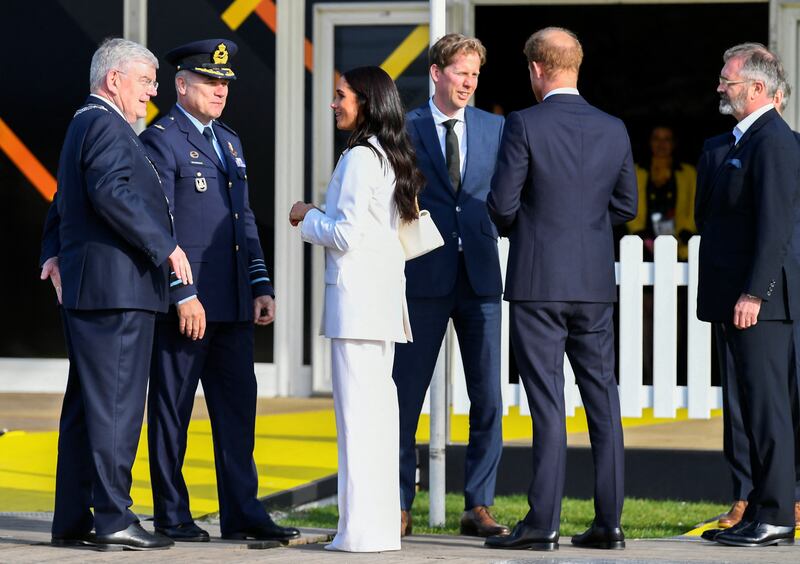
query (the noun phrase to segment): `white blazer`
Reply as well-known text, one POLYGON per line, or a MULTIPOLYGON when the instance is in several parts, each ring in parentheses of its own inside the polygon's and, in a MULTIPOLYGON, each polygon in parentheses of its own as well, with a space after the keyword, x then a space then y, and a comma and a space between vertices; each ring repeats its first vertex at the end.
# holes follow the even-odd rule
POLYGON ((372 136, 368 141, 383 154, 383 165, 371 148, 361 146, 345 151, 337 164, 327 189, 325 212, 313 208, 306 214, 300 229, 303 240, 326 247, 325 298, 321 334, 329 338, 355 339, 406 342, 412 340, 405 293, 405 257, 397 234, 398 218, 394 202, 395 175, 376 137, 372 136))

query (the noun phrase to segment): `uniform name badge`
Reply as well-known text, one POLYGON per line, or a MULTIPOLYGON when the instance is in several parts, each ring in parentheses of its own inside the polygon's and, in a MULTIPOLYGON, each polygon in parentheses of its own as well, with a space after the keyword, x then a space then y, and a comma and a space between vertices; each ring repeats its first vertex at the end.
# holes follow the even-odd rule
POLYGON ((196 191, 201 193, 206 191, 207 189, 207 182, 206 178, 202 177, 199 177, 195 178, 195 183, 196 191))

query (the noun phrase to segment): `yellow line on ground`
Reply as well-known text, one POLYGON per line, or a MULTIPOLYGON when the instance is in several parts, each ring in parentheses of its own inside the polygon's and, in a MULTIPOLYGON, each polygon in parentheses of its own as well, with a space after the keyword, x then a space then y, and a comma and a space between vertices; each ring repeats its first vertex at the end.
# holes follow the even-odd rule
POLYGON ((234 0, 223 13, 221 17, 224 22, 233 30, 236 30, 244 21, 256 8, 260 4, 262 0, 234 0))
POLYGON ((419 25, 411 32, 380 66, 384 70, 390 75, 393 80, 396 80, 408 67, 427 47, 429 43, 429 25, 419 25))
MULTIPOLYGON (((337 453, 335 423, 333 410, 280 414, 257 417, 254 458, 259 476, 259 497, 293 488, 335 474, 337 470, 337 453)), ((58 432, 10 432, 0 437, 0 511, 53 511, 58 432)), ((192 512, 195 517, 218 511, 218 503, 211 428, 209 420, 195 420, 190 424, 188 443, 184 466, 184 476, 188 487, 192 512)), ((142 433, 135 463, 132 470, 133 481, 131 495, 134 502, 133 509, 137 513, 152 514, 152 495, 150 481, 146 426, 142 433)))

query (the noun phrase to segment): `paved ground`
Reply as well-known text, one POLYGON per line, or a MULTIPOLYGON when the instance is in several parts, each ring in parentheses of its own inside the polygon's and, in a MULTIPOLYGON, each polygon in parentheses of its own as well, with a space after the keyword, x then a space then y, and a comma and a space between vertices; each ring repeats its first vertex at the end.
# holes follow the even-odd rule
MULTIPOLYGON (((405 564, 439 562, 459 564, 466 563, 522 564, 531 563, 633 563, 654 562, 664 564, 697 562, 764 563, 796 563, 800 561, 800 546, 747 549, 723 547, 700 540, 675 539, 663 540, 630 540, 625 551, 580 550, 572 547, 567 539, 562 539, 560 551, 549 553, 526 551, 496 551, 483 548, 481 540, 463 537, 418 535, 403 541, 403 550, 396 552, 369 554, 336 553, 323 550, 324 543, 331 531, 304 530, 304 543, 286 547, 265 548, 269 543, 248 543, 216 540, 206 544, 182 543, 168 550, 148 552, 100 552, 90 549, 55 548, 48 545, 51 514, 0 514, 0 563, 35 563, 52 562, 60 564, 107 562, 170 562, 213 563, 260 562, 295 564, 341 564, 354 563, 405 564)), ((220 535, 217 523, 201 523, 214 537, 220 535)))

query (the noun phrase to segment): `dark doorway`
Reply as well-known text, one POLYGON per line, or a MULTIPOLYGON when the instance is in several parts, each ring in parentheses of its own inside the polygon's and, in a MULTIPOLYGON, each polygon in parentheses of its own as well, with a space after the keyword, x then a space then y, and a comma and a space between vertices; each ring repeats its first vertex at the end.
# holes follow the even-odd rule
POLYGON ((487 47, 488 61, 482 72, 476 96, 477 106, 490 112, 497 103, 508 113, 534 104, 522 48, 530 33, 547 26, 567 27, 577 34, 584 48, 584 60, 580 75, 579 90, 591 104, 622 119, 627 125, 637 161, 646 147, 650 128, 657 123, 673 125, 678 141, 676 158, 695 164, 705 138, 733 128, 733 118, 718 114, 717 78, 722 65, 722 54, 727 47, 746 41, 768 42, 768 3, 738 3, 733 4, 695 4, 487 6, 475 7, 476 34, 487 47))

